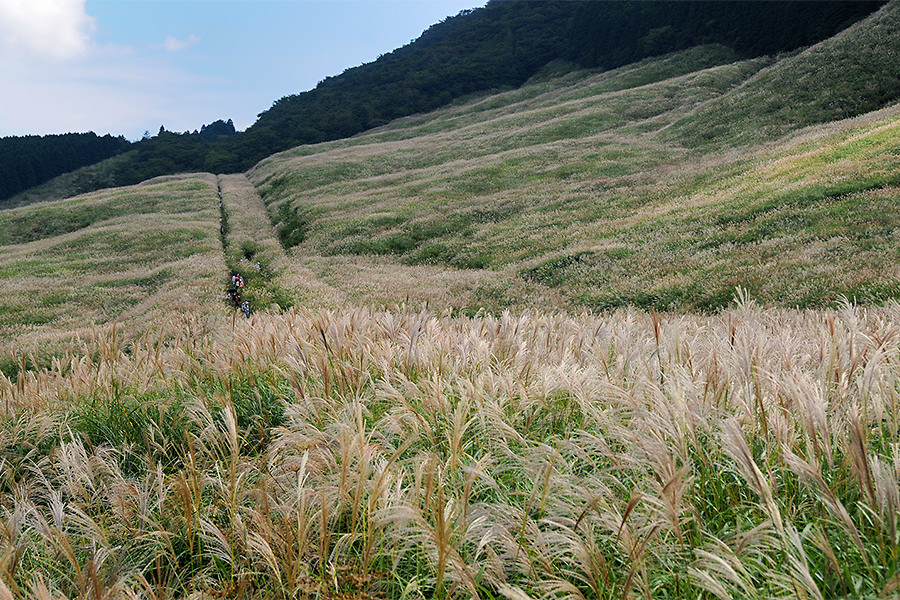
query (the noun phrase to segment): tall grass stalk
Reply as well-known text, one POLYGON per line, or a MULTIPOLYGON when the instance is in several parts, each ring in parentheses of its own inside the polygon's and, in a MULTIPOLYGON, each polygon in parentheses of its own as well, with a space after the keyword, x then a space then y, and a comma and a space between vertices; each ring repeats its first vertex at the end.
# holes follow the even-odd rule
POLYGON ((626 598, 649 597, 749 598, 875 596, 897 590, 900 509, 896 399, 900 383, 900 305, 815 311, 763 310, 746 299, 717 316, 648 314, 628 309, 601 315, 532 314, 467 317, 408 307, 299 310, 201 327, 187 319, 160 340, 147 336, 126 342, 110 329, 107 339, 72 348, 49 369, 24 373, 2 386, 0 436, 0 592, 9 597, 119 597, 378 598, 626 598), (103 426, 107 415, 119 415, 126 429, 103 426))

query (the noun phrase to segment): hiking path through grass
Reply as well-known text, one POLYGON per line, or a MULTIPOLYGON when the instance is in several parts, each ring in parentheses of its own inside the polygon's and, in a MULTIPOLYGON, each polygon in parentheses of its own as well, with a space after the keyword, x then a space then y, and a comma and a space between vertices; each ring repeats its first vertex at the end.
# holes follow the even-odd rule
POLYGON ((343 295, 319 279, 309 270, 287 256, 277 237, 265 205, 255 188, 244 174, 217 175, 221 204, 222 234, 225 259, 230 271, 229 277, 233 274, 240 274, 246 283, 241 297, 249 302, 252 310, 262 310, 275 307, 282 309, 301 304, 336 306, 343 303, 343 295))

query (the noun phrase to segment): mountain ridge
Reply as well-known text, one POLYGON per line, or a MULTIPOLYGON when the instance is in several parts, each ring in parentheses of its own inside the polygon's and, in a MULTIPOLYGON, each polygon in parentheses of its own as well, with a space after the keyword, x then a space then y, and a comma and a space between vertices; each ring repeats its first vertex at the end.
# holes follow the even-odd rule
MULTIPOLYGON (((136 152, 100 179, 82 179, 81 185, 133 184, 151 177, 181 171, 237 172, 245 170, 266 156, 293 146, 349 136, 403 115, 431 110, 456 98, 493 89, 518 86, 553 61, 566 61, 578 68, 608 68, 693 45, 714 43, 729 44, 741 56, 780 51, 812 43, 883 6, 883 0, 872 2, 627 2, 582 4, 571 2, 514 2, 489 2, 485 7, 461 13, 432 26, 416 40, 371 62, 325 79, 312 90, 279 99, 246 131, 215 142, 196 135, 166 133, 132 144, 136 152), (796 21, 787 34, 781 29, 786 21, 796 21)), ((11 172, 33 168, 10 160, 6 165, 5 181, 12 182, 11 172)))

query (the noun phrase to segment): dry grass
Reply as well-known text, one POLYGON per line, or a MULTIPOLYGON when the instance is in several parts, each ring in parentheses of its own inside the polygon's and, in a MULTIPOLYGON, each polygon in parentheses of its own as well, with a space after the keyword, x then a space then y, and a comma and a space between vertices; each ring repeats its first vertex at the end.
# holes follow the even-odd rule
POLYGON ((194 175, 153 180, 141 185, 82 196, 58 202, 38 204, 2 213, 5 236, 13 237, 20 231, 29 241, 4 246, 0 256, 0 306, 0 355, 8 361, 14 353, 20 362, 28 352, 34 355, 26 360, 43 367, 73 336, 90 337, 94 328, 116 323, 130 337, 172 321, 179 322, 186 312, 202 318, 221 315, 219 277, 224 268, 216 227, 215 182, 210 176, 194 175), (26 230, 34 223, 54 228, 47 231, 26 230))
MULTIPOLYGON (((446 307, 455 311, 473 314, 483 312, 498 314, 506 310, 521 311, 537 306, 547 309, 560 309, 567 306, 567 302, 554 290, 519 279, 513 273, 471 269, 457 270, 431 265, 403 265, 382 256, 320 256, 304 257, 301 252, 294 252, 289 259, 293 265, 305 265, 316 277, 315 281, 327 282, 334 289, 342 290, 345 296, 344 305, 370 305, 386 307, 402 304, 418 306, 446 307)), ((301 283, 309 286, 305 278, 301 283)), ((314 306, 322 306, 314 300, 314 306)))
POLYGON ((897 582, 900 364, 900 306, 816 312, 762 310, 746 300, 715 317, 617 312, 603 316, 532 315, 463 318, 423 310, 366 308, 260 315, 207 333, 185 327, 174 346, 145 339, 126 345, 112 337, 42 373, 3 383, 1 579, 12 597, 36 596, 40 586, 68 597, 184 597, 191 594, 254 598, 569 597, 858 597, 893 593, 897 582))

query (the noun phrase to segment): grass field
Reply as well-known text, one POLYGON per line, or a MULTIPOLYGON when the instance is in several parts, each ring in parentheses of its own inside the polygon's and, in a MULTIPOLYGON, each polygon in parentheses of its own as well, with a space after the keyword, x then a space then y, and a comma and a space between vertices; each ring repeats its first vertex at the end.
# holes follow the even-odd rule
MULTIPOLYGON (((268 158, 249 173, 281 228, 296 234, 282 239, 296 260, 356 300, 388 304, 402 300, 408 289, 416 298, 444 305, 448 288, 459 310, 542 307, 604 309, 628 305, 660 310, 719 310, 729 303, 738 285, 764 306, 832 307, 843 297, 874 305, 900 295, 896 210, 900 165, 897 131, 900 109, 890 108, 850 120, 809 127, 775 141, 723 151, 720 144, 691 148, 678 142, 709 109, 783 72, 796 72, 805 55, 772 65, 765 60, 724 64, 666 79, 660 75, 670 63, 652 61, 609 73, 572 75, 438 111, 427 118, 413 117, 345 141, 300 148, 268 158)), ((676 65, 713 63, 717 49, 702 49, 665 59, 676 65)))
POLYGON ((0 385, 3 506, 0 591, 14 597, 153 597, 342 598, 778 598, 895 597, 898 586, 900 339, 900 306, 808 311, 762 309, 745 300, 716 316, 661 315, 621 310, 602 316, 529 315, 467 318, 423 310, 366 308, 257 315, 206 335, 184 328, 174 345, 147 338, 126 346, 113 337, 99 339, 88 356, 72 355, 45 372, 0 385))
POLYGON ((0 365, 4 374, 14 378, 20 370, 47 366, 75 337, 90 338, 101 328, 115 324, 128 340, 150 329, 179 323, 187 312, 202 320, 224 314, 220 303, 224 266, 218 233, 215 178, 198 175, 153 180, 138 186, 105 191, 57 202, 36 204, 0 213, 0 365))

